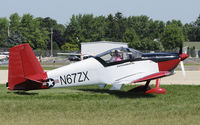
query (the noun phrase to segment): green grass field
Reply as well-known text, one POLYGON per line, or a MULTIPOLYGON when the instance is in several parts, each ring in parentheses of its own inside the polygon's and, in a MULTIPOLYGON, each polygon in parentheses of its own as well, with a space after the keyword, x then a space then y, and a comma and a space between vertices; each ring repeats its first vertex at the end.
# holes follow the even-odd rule
POLYGON ((65 88, 61 88, 45 90, 39 90, 24 92, 17 92, 9 91, 2 85, 0 85, 0 120, 1 125, 200 125, 199 115, 200 117, 200 86, 165 85, 161 86, 167 90, 167 94, 162 95, 140 94, 126 92, 128 90, 134 87, 132 86, 124 86, 121 91, 112 91, 108 90, 110 86, 102 89, 97 86, 88 86, 65 88))

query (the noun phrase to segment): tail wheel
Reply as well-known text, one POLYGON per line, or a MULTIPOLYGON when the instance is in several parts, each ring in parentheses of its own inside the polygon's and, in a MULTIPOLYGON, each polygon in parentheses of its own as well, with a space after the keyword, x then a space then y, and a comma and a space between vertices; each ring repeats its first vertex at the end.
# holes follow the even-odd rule
POLYGON ((6 82, 6 86, 8 89, 8 82, 6 82))

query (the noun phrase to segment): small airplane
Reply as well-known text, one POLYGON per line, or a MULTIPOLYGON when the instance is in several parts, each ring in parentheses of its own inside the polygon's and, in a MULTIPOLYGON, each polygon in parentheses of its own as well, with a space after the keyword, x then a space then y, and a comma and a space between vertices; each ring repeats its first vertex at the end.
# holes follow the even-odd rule
POLYGON ((9 52, 0 52, 0 65, 3 64, 8 64, 9 54, 9 52))
POLYGON ((0 60, 2 60, 8 58, 9 58, 9 54, 8 56, 9 52, 3 52, 1 53, 0 54, 0 60))
POLYGON ((78 61, 92 57, 92 55, 88 55, 86 54, 82 55, 81 53, 75 52, 73 53, 57 53, 57 55, 62 56, 68 56, 68 59, 71 61, 78 61))
POLYGON ((118 48, 112 49, 87 59, 68 65, 46 72, 42 68, 29 44, 27 43, 10 48, 9 53, 9 62, 8 81, 7 86, 9 90, 23 90, 25 91, 39 89, 44 89, 60 87, 76 86, 85 85, 92 85, 97 84, 103 88, 108 84, 112 84, 111 90, 119 90, 125 84, 131 84, 146 81, 146 84, 135 88, 134 91, 141 91, 145 93, 152 93, 161 94, 166 93, 166 89, 160 88, 160 78, 168 76, 174 74, 174 70, 178 64, 188 57, 188 54, 182 53, 182 49, 180 49, 179 53, 143 53, 133 49, 129 48, 118 48), (149 85, 150 81, 156 79, 156 87, 152 89, 149 85))

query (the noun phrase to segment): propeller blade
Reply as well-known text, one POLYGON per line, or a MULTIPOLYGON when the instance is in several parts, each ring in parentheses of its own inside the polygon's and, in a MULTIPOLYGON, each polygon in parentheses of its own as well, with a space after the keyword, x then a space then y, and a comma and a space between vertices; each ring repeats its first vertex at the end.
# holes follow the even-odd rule
POLYGON ((180 63, 182 71, 183 76, 185 77, 186 75, 184 67, 183 61, 180 61, 180 63))

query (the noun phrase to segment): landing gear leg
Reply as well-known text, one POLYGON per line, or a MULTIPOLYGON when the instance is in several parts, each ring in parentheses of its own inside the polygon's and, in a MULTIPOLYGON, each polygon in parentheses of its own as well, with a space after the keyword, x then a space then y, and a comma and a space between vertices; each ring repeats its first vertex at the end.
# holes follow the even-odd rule
POLYGON ((151 90, 151 87, 149 86, 150 80, 148 80, 145 85, 141 85, 137 87, 130 90, 128 91, 131 92, 140 92, 144 93, 149 90, 151 90))
POLYGON ((149 80, 145 82, 147 83, 144 85, 145 92, 146 91, 151 89, 150 85, 149 87, 150 80, 149 80))
POLYGON ((160 87, 160 83, 161 79, 156 79, 156 84, 155 88, 159 88, 160 87))

